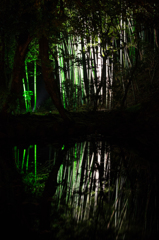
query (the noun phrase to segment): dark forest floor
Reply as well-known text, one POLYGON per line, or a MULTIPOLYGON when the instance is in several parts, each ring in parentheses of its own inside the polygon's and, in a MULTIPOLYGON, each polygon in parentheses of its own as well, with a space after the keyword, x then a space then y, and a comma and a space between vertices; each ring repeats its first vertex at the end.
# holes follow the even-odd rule
POLYGON ((77 141, 80 141, 87 136, 90 135, 99 136, 97 135, 120 139, 138 139, 142 143, 146 145, 157 145, 159 142, 158 138, 159 130, 159 97, 157 95, 147 102, 130 107, 124 110, 118 109, 119 110, 88 112, 89 111, 77 112, 70 112, 69 114, 73 121, 72 123, 65 123, 58 113, 54 112, 44 112, 30 113, 15 115, 9 114, 5 116, 0 114, 0 140, 1 142, 6 140, 13 143, 20 142, 45 142, 62 141, 64 142, 72 138, 77 141))
POLYGON ((153 139, 158 138, 159 128, 159 109, 158 105, 149 106, 145 104, 132 107, 125 110, 119 110, 91 112, 71 112, 70 115, 74 122, 70 124, 66 124, 62 119, 59 114, 51 113, 30 113, 17 115, 13 115, 1 116, 0 125, 0 140, 9 139, 15 141, 23 140, 24 141, 33 141, 37 139, 40 141, 44 141, 44 139, 53 141, 62 138, 71 138, 71 137, 79 139, 87 135, 93 134, 96 135, 100 134, 107 136, 122 138, 126 137, 127 138, 136 137, 143 138, 146 142, 150 137, 153 139))
POLYGON ((159 125, 159 100, 154 99, 150 102, 136 105, 125 110, 118 110, 90 112, 69 112, 70 116, 73 120, 73 122, 68 124, 63 121, 59 114, 55 113, 30 113, 17 115, 13 115, 1 116, 0 121, 0 140, 2 141, 8 138, 11 142, 22 141, 26 142, 43 141, 51 142, 56 141, 65 141, 69 138, 73 138, 77 141, 79 141, 87 135, 99 135, 115 138, 137 138, 142 142, 146 144, 158 143, 159 125))

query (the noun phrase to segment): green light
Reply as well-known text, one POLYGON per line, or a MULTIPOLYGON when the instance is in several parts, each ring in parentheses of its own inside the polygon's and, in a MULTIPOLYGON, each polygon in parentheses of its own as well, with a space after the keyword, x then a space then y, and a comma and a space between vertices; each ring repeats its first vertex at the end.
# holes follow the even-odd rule
POLYGON ((28 170, 29 157, 30 147, 28 147, 27 154, 26 169, 27 172, 28 170))
POLYGON ((63 144, 62 150, 64 150, 64 146, 63 144))
MULTIPOLYGON (((25 84, 24 79, 25 78, 22 79, 23 85, 23 89, 24 93, 26 92, 25 84)), ((24 98, 25 102, 26 109, 27 111, 27 101, 25 96, 24 95, 23 93, 24 98)))
POLYGON ((25 61, 25 70, 27 83, 27 90, 29 90, 28 86, 29 88, 28 84, 29 84, 28 78, 28 74, 27 65, 27 61, 25 61))
POLYGON ((34 111, 36 111, 36 101, 37 97, 36 90, 36 60, 34 60, 34 111))
POLYGON ((77 157, 77 142, 75 145, 75 160, 77 157))
MULTIPOLYGON (((61 70, 61 86, 65 80, 65 77, 63 69, 63 64, 64 66, 63 62, 63 58, 62 56, 59 60, 59 62, 61 70)), ((63 103, 65 109, 65 93, 64 88, 62 88, 62 91, 63 103)))
POLYGON ((24 91, 23 95, 25 99, 26 105, 26 109, 27 111, 31 108, 28 106, 31 106, 31 95, 33 95, 33 92, 31 91, 24 91))
MULTIPOLYGON (((25 61, 25 69, 26 77, 27 87, 27 91, 28 93, 32 91, 29 91, 29 83, 28 72, 27 65, 27 61, 25 61)), ((31 109, 31 98, 28 98, 27 100, 28 106, 27 110, 31 109)), ((29 94, 32 95, 34 94, 29 94)))
POLYGON ((24 163, 26 151, 26 150, 25 148, 23 152, 23 156, 22 163, 21 170, 23 170, 24 163))

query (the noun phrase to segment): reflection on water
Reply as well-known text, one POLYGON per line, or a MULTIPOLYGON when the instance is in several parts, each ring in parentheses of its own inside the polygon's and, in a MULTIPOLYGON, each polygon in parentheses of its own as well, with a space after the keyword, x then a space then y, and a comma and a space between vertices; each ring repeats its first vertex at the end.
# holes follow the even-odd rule
MULTIPOLYGON (((44 148, 32 145, 25 149, 14 146, 14 155, 17 168, 23 173, 25 182, 34 194, 42 194, 44 205, 48 204, 48 200, 51 196, 50 204, 51 208, 49 215, 53 215, 62 209, 66 219, 71 217, 79 223, 86 220, 95 222, 95 231, 101 230, 104 226, 105 230, 114 229, 117 238, 126 239, 132 239, 138 234, 145 239, 155 233, 158 233, 158 217, 157 213, 158 209, 157 202, 157 185, 158 180, 153 167, 148 160, 142 158, 139 154, 134 151, 125 149, 108 143, 104 141, 97 141, 93 140, 79 143, 70 148, 63 146, 57 149, 50 144, 44 148)), ((52 229, 55 225, 55 219, 51 218, 49 225, 52 229)), ((45 222, 47 217, 50 218, 45 211, 45 222)))
POLYGON ((28 172, 28 164, 29 166, 29 167, 33 165, 34 165, 34 177, 36 181, 37 162, 36 164, 37 154, 37 145, 31 145, 26 149, 18 149, 16 145, 14 148, 14 154, 15 162, 17 167, 20 171, 21 173, 28 172), (31 157, 31 161, 29 162, 30 157, 31 157), (31 151, 32 150, 34 151, 31 151))
POLYGON ((73 217, 77 220, 88 219, 89 217, 90 209, 95 210, 100 197, 107 194, 108 201, 110 197, 110 151, 109 146, 106 146, 106 143, 104 143, 100 142, 96 144, 91 144, 91 142, 82 142, 84 143, 75 144, 75 147, 69 150, 64 161, 59 170, 57 179, 58 185, 55 196, 59 202, 65 198, 66 204, 70 205, 73 209, 73 217))

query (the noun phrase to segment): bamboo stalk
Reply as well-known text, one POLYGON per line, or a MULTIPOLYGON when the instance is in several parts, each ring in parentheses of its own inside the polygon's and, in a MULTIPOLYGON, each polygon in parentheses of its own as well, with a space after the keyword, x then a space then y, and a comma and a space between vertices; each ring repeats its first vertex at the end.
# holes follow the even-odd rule
POLYGON ((36 60, 34 60, 34 111, 36 111, 36 106, 37 96, 36 83, 36 60))

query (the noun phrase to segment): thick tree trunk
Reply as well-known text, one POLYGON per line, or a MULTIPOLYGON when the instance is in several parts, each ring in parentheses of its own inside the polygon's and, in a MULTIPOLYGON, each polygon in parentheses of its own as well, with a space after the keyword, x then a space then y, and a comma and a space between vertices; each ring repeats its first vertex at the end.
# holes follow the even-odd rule
POLYGON ((23 37, 23 42, 19 42, 19 43, 16 50, 14 60, 13 70, 12 77, 11 89, 11 93, 19 94, 21 92, 22 88, 22 78, 24 74, 24 64, 25 58, 28 48, 29 43, 31 42, 32 38, 27 35, 26 34, 25 39, 23 37))
POLYGON ((17 101, 15 101, 19 98, 22 92, 22 80, 24 73, 24 64, 25 58, 28 48, 28 46, 32 39, 28 34, 24 34, 26 35, 21 35, 20 34, 17 48, 15 52, 14 62, 12 76, 11 81, 10 94, 4 106, 3 107, 3 111, 1 112, 8 112, 8 109, 10 109, 10 111, 14 110, 15 107, 16 109, 17 101), (8 105, 12 104, 12 108, 8 105))
POLYGON ((42 72, 45 84, 46 89, 51 97, 53 102, 60 114, 63 119, 69 122, 70 122, 70 120, 66 113, 66 111, 63 106, 60 98, 59 91, 56 80, 54 78, 53 74, 53 70, 49 59, 48 46, 48 41, 46 37, 44 35, 39 41, 39 50, 41 61, 42 68, 42 72))
POLYGON ((45 186, 41 202, 41 206, 40 223, 40 231, 42 232, 46 232, 50 230, 50 222, 51 206, 52 198, 56 192, 58 184, 57 182, 57 178, 58 172, 62 163, 64 158, 66 155, 68 149, 66 145, 64 150, 62 150, 60 149, 57 156, 58 156, 54 166, 53 167, 46 182, 45 181, 45 186))

